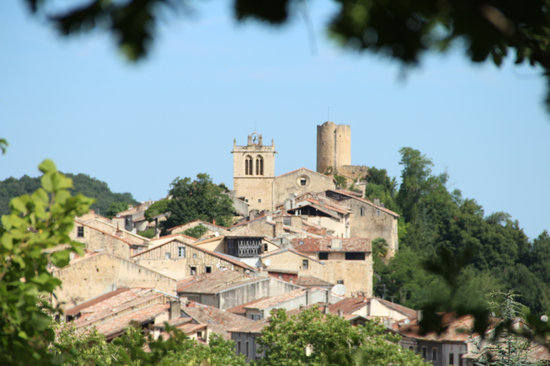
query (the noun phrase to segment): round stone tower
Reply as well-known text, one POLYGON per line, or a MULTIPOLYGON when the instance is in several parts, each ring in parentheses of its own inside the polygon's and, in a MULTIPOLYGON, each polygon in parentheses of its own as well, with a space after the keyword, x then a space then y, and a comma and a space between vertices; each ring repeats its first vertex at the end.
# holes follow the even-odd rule
POLYGON ((333 174, 337 173, 340 166, 351 165, 351 130, 349 125, 337 125, 333 122, 328 121, 317 127, 317 172, 322 173, 329 173, 333 174))

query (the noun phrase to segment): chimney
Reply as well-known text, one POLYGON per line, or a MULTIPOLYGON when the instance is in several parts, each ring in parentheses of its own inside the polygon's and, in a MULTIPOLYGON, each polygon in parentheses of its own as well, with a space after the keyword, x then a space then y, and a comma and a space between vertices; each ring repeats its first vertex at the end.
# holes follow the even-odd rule
POLYGON ((342 318, 343 316, 343 310, 342 309, 338 309, 338 317, 342 318))
POLYGON ((169 316, 169 320, 171 320, 179 318, 181 315, 181 305, 179 299, 178 300, 170 301, 169 316))
POLYGON ((374 198, 374 204, 378 206, 380 206, 380 199, 376 198, 375 200, 374 198))
POLYGON ((309 305, 310 305, 311 299, 311 291, 310 289, 306 289, 306 294, 305 292, 306 297, 305 298, 306 302, 306 306, 309 305))
POLYGON ((282 235, 283 233, 283 224, 281 221, 277 221, 275 222, 274 233, 274 237, 278 237, 282 235))

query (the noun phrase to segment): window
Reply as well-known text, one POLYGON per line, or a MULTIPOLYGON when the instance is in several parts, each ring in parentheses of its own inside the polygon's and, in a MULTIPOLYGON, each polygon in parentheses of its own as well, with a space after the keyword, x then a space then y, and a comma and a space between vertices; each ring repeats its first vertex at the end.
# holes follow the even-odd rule
POLYGON ((77 237, 84 237, 84 228, 83 226, 79 226, 77 229, 77 237))
POLYGON ((449 355, 449 365, 454 365, 454 355, 455 354, 451 353, 449 355))
POLYGON ((318 259, 323 260, 327 260, 328 258, 328 252, 319 252, 318 255, 318 259))
POLYGON ((432 348, 432 361, 436 361, 437 359, 437 348, 432 348))
POLYGON ((261 199, 258 199, 258 203, 261 203, 262 202, 261 199))
POLYGON ((284 217, 283 220, 283 224, 288 226, 291 225, 291 218, 289 217, 284 217))
POLYGON ((191 276, 196 275, 196 267, 192 266, 190 268, 190 274, 193 275, 191 276))
POLYGON ((245 159, 245 175, 253 175, 253 160, 251 156, 247 156, 245 159))
POLYGON ((301 178, 300 180, 300 184, 301 186, 305 186, 307 183, 307 182, 306 178, 301 178))
POLYGON ((309 261, 306 259, 304 259, 302 263, 302 269, 306 270, 308 269, 309 261))
POLYGON ((344 280, 342 279, 338 280, 337 279, 337 284, 342 284, 343 285, 344 284, 344 280))
POLYGON ((212 271, 212 267, 210 266, 206 266, 205 268, 205 272, 207 273, 211 273, 212 271))
POLYGON ((427 351, 426 347, 422 347, 422 357, 425 359, 427 359, 427 351))
POLYGON ((364 216, 365 214, 365 209, 364 207, 360 207, 360 216, 364 216))
POLYGON ((240 354, 241 352, 241 341, 238 341, 237 344, 237 353, 240 354))
POLYGON ((256 175, 264 175, 264 160, 262 156, 257 156, 256 161, 256 175))
POLYGON ((165 258, 167 259, 171 259, 171 253, 170 252, 166 252, 165 254, 165 258))
POLYGON ((464 361, 463 356, 465 354, 459 354, 459 365, 462 366, 464 365, 464 361))
POLYGON ((345 260, 365 260, 365 253, 363 252, 346 252, 345 255, 345 260))
POLYGON ((193 258, 196 259, 197 258, 197 254, 195 253, 193 253, 193 258))
POLYGON ((267 252, 268 250, 268 245, 266 242, 264 245, 264 251, 267 252))
POLYGON ((246 350, 246 357, 249 358, 249 342, 247 342, 249 341, 245 342, 246 350))
POLYGON ((380 210, 377 210, 376 212, 376 216, 380 216, 381 212, 380 214, 380 210))
POLYGON ((178 257, 183 258, 185 258, 186 254, 186 248, 182 246, 178 247, 178 257))

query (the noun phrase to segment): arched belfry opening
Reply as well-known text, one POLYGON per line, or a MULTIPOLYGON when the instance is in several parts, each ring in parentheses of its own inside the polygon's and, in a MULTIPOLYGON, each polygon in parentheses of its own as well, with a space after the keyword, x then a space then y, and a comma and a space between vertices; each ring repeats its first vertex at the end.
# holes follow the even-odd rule
POLYGON ((253 175, 253 160, 251 156, 249 155, 247 155, 245 159, 245 175, 253 175))
POLYGON ((256 158, 256 175, 264 176, 264 160, 262 156, 260 155, 259 154, 256 158))

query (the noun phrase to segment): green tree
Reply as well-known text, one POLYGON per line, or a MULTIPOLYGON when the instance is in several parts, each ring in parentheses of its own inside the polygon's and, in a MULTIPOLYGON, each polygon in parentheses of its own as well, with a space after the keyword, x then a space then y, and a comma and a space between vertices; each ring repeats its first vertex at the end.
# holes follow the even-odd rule
POLYGON ((170 216, 163 224, 164 228, 174 227, 185 223, 199 219, 205 221, 212 222, 214 219, 218 225, 228 226, 232 223, 231 221, 234 214, 234 210, 231 198, 228 195, 228 189, 222 184, 214 184, 208 174, 200 173, 194 181, 190 178, 176 179, 171 183, 171 188, 169 192, 171 198, 168 203, 168 211, 170 211, 170 216))
POLYGON ((127 202, 121 201, 115 201, 117 202, 112 202, 106 212, 106 217, 111 218, 115 216, 120 212, 124 211, 128 209, 129 205, 127 202))
POLYGON ((0 325, 0 364, 21 365, 51 364, 53 357, 47 348, 54 338, 54 333, 50 326, 52 319, 50 314, 56 314, 57 310, 50 302, 54 291, 61 282, 50 273, 49 266, 63 267, 68 264, 71 252, 82 253, 81 244, 71 241, 69 234, 73 226, 73 218, 87 212, 92 201, 81 195, 71 196, 72 181, 57 171, 55 165, 50 160, 46 160, 38 166, 42 173, 41 182, 42 186, 33 193, 12 199, 10 203, 11 214, 2 216, 2 227, 0 231, 0 325))
POLYGON ((165 339, 161 337, 155 340, 150 336, 145 336, 139 326, 131 326, 126 329, 123 335, 110 342, 106 341, 104 336, 100 334, 94 329, 76 329, 69 324, 61 326, 57 331, 56 341, 52 346, 52 350, 56 357, 66 365, 163 365, 178 366, 199 365, 222 366, 246 366, 244 355, 236 355, 234 351, 234 342, 224 340, 221 336, 214 334, 210 337, 208 345, 200 344, 190 339, 181 331, 168 327, 167 329, 168 337, 165 339))
POLYGON ((391 178, 387 175, 387 171, 384 169, 378 169, 375 167, 370 167, 366 177, 367 185, 365 191, 365 198, 374 201, 374 199, 379 199, 382 204, 387 208, 394 211, 399 211, 395 200, 397 192, 396 188, 397 186, 396 178, 391 178))
POLYGON ((203 225, 198 225, 194 227, 186 230, 184 232, 185 235, 193 237, 198 239, 199 238, 207 232, 209 230, 203 225))
POLYGON ((304 310, 298 315, 288 316, 285 311, 281 309, 272 311, 269 325, 263 329, 262 334, 258 341, 265 352, 265 358, 258 361, 258 365, 343 365, 426 365, 419 356, 410 351, 402 349, 398 343, 399 337, 387 332, 385 327, 375 322, 370 321, 364 326, 354 327, 346 320, 331 314, 323 314, 316 308, 304 310))
POLYGON ((155 216, 168 212, 168 208, 169 200, 167 199, 163 199, 153 203, 145 212, 145 217, 147 221, 151 222, 155 216))

